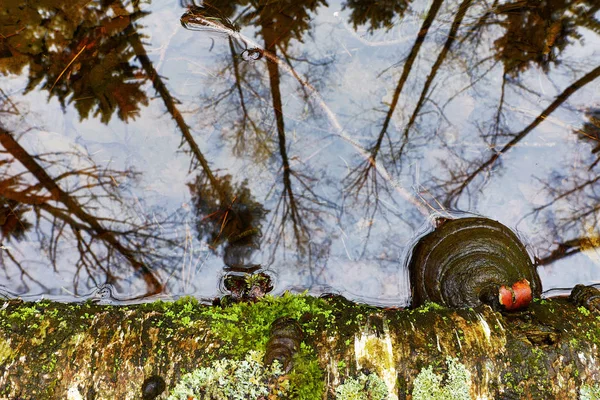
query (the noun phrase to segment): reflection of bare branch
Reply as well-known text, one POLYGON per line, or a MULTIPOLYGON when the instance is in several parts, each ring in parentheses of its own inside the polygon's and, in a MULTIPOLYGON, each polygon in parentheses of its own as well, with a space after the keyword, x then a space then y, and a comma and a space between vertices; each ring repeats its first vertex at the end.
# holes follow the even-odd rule
MULTIPOLYGON (((346 132, 332 111, 316 89, 303 77, 294 69, 287 64, 283 62, 268 49, 261 48, 263 57, 271 62, 276 63, 286 72, 295 78, 301 86, 303 86, 309 91, 311 100, 317 107, 321 109, 337 135, 346 141, 366 160, 371 158, 368 152, 351 137, 346 132)), ((375 161, 376 168, 383 178, 388 181, 395 191, 417 208, 424 215, 429 215, 429 210, 407 190, 395 182, 381 163, 375 161)), ((244 44, 249 48, 260 48, 260 45, 248 37, 218 24, 201 16, 194 16, 194 20, 198 20, 201 25, 208 26, 216 32, 223 33, 228 35, 244 44)))
MULTIPOLYGON (((244 82, 244 78, 240 69, 239 57, 235 52, 233 40, 229 35, 228 39, 234 73, 234 84, 237 91, 242 112, 241 120, 236 133, 236 142, 234 148, 235 154, 243 154, 248 148, 245 146, 247 133, 247 124, 249 123, 251 128, 251 132, 255 134, 257 141, 256 149, 258 154, 271 154, 271 150, 269 146, 269 141, 265 136, 265 132, 259 127, 251 116, 247 107, 242 86, 244 82)), ((253 90, 249 90, 256 99, 262 97, 253 90)), ((216 107, 218 103, 214 101, 210 102, 216 107)), ((245 86, 249 88, 250 84, 245 86)), ((229 114, 234 114, 230 112, 229 114)))
POLYGON ((531 213, 537 213, 550 206, 556 202, 562 199, 566 198, 583 190, 588 186, 593 185, 600 180, 600 176, 599 176, 592 179, 576 185, 570 189, 560 193, 556 193, 556 189, 553 184, 546 184, 545 188, 548 192, 556 194, 556 197, 553 198, 553 200, 540 206, 535 207, 531 213))
POLYGON ((595 247, 588 237, 581 237, 573 239, 557 244, 556 248, 548 255, 540 259, 536 259, 536 265, 543 266, 579 253, 583 250, 586 249, 595 247))
POLYGON ((463 0, 459 7, 458 11, 453 22, 446 41, 435 62, 427 78, 418 101, 408 123, 405 128, 403 136, 405 142, 408 142, 408 138, 409 132, 414 123, 425 100, 430 87, 438 71, 445 59, 453 44, 457 37, 458 30, 467 11, 471 4, 472 0, 463 0))
MULTIPOLYGON (((70 213, 74 215, 87 226, 97 240, 103 241, 127 260, 135 270, 141 273, 148 288, 147 296, 161 292, 162 286, 150 268, 140 261, 135 251, 123 245, 118 239, 114 231, 108 229, 101 224, 96 217, 88 213, 80 203, 70 194, 62 190, 39 163, 18 143, 8 131, 0 127, 0 144, 36 178, 42 187, 48 191, 52 200, 62 203, 70 213)), ((73 221, 72 230, 77 233, 82 225, 73 221)), ((68 223, 66 210, 60 217, 68 223)), ((10 190, 6 187, 4 194, 10 196, 10 190)), ((34 197, 36 206, 39 202, 39 198, 34 197)), ((12 194, 18 197, 18 192, 12 194)), ((81 257, 86 257, 84 252, 81 257)), ((22 196, 18 198, 23 200, 22 196)))
POLYGON ((461 38, 460 43, 461 45, 468 40, 477 42, 477 47, 480 40, 482 31, 482 27, 486 26, 488 19, 495 14, 494 8, 498 5, 498 0, 494 0, 494 3, 490 6, 488 10, 480 16, 476 23, 472 24, 471 29, 461 38))
MULTIPOLYGON (((420 49, 433 22, 444 0, 435 0, 429 10, 427 16, 423 22, 416 39, 404 64, 403 70, 393 95, 392 101, 390 105, 382 126, 381 130, 375 143, 369 150, 369 157, 364 160, 356 167, 351 171, 345 179, 348 183, 347 188, 357 196, 363 189, 366 190, 366 204, 368 204, 366 211, 372 217, 377 210, 379 205, 379 198, 378 191, 379 189, 377 165, 376 161, 382 146, 384 138, 387 137, 389 141, 388 128, 398 103, 400 95, 420 49)), ((398 159, 400 159, 404 148, 404 143, 400 150, 398 159)), ((393 147, 390 141, 390 148, 393 154, 393 147)))
MULTIPOLYGON (((411 70, 419 51, 432 24, 444 0, 434 0, 422 25, 418 33, 417 38, 405 62, 402 73, 394 93, 393 98, 381 131, 375 146, 376 152, 371 152, 374 156, 374 160, 383 139, 383 136, 387 134, 387 130, 393 114, 397 105, 400 94, 411 70)), ((398 153, 399 153, 397 158, 400 159, 404 149, 405 143, 403 143, 398 153)))
POLYGON ((446 204, 455 203, 462 193, 469 185, 473 179, 493 165, 500 157, 503 154, 519 143, 522 139, 541 123, 574 93, 579 89, 600 76, 600 66, 592 70, 565 89, 562 93, 558 95, 554 101, 545 109, 525 128, 520 132, 514 135, 512 140, 510 141, 486 160, 481 163, 474 171, 462 173, 458 180, 452 180, 458 185, 447 193, 446 204))
MULTIPOLYGON (((25 279, 26 278, 40 286, 43 289, 47 291, 48 289, 43 283, 38 280, 34 278, 27 272, 27 268, 20 263, 14 256, 9 248, 3 246, 0 253, 0 264, 5 265, 3 257, 8 257, 12 263, 16 266, 20 272, 20 279, 26 291, 29 287, 25 279)), ((12 277, 7 277, 9 281, 12 277)))

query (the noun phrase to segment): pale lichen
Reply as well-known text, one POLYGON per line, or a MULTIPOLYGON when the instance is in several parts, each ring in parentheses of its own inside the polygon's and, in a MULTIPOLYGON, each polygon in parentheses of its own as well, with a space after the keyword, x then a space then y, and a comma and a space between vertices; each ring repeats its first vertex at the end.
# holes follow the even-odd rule
POLYGON ((186 400, 190 398, 220 400, 243 400, 247 399, 254 400, 271 396, 278 398, 285 397, 290 387, 289 382, 285 377, 279 364, 276 360, 271 366, 265 366, 262 361, 264 353, 256 351, 250 351, 243 360, 224 359, 213 361, 209 367, 202 367, 184 375, 171 393, 167 400, 186 400))
POLYGON ((585 384, 580 387, 579 396, 580 394, 580 400, 600 400, 600 386, 599 384, 589 385, 585 384))
POLYGON ((337 387, 335 391, 337 400, 388 400, 389 396, 387 385, 380 377, 375 374, 366 375, 362 372, 355 378, 349 378, 341 385, 337 387))
POLYGON ((422 369, 415 380, 412 395, 413 400, 470 400, 471 375, 464 365, 459 362, 457 358, 447 357, 446 362, 448 369, 444 376, 434 373, 432 366, 422 369))

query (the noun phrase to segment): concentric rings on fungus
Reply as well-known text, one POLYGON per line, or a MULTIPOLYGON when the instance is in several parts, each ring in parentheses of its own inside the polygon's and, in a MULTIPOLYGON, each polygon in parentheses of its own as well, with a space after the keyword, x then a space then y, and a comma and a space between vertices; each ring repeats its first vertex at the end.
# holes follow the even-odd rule
POLYGON ((464 218, 442 221, 434 231, 421 238, 413 249, 408 268, 412 290, 412 307, 417 307, 428 301, 455 308, 472 307, 485 303, 495 308, 510 310, 526 307, 533 297, 539 297, 542 289, 540 278, 524 246, 516 235, 510 229, 496 221, 479 217, 464 218))

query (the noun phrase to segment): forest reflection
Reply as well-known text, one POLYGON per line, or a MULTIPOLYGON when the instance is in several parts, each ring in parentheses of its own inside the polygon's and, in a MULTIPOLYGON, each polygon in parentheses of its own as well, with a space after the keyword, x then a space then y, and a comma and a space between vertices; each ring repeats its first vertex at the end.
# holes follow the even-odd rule
POLYGON ((60 292, 28 268, 33 249, 41 256, 35 260, 58 273, 70 263, 73 292, 79 294, 108 283, 121 293, 120 283, 138 280, 144 284, 128 298, 178 292, 172 285, 179 280, 191 279, 182 264, 191 251, 181 237, 181 227, 189 221, 179 211, 145 203, 132 189, 144 176, 144 166, 114 168, 101 163, 81 146, 44 146, 44 140, 57 140, 31 121, 26 95, 38 92, 59 103, 64 113, 75 110, 81 122, 97 119, 105 125, 142 123, 146 109, 156 102, 173 123, 173 134, 190 168, 184 184, 190 200, 194 241, 205 244, 212 256, 221 258, 225 270, 241 273, 267 269, 301 269, 319 283, 334 254, 394 269, 402 268, 401 254, 431 215, 452 214, 456 210, 479 212, 478 202, 498 191, 493 182, 512 166, 541 153, 523 151, 529 139, 550 123, 560 131, 561 140, 576 140, 581 149, 576 165, 567 157, 546 168, 526 172, 534 177, 532 187, 544 199, 524 206, 517 222, 536 226, 537 236, 531 239, 540 267, 582 252, 595 252, 600 245, 599 222, 600 107, 579 101, 580 94, 599 82, 599 55, 572 61, 571 53, 598 39, 600 5, 596 0, 496 1, 489 3, 475 0, 385 1, 347 0, 340 5, 352 29, 362 35, 391 35, 400 27, 413 35, 402 46, 364 53, 381 57, 390 67, 371 72, 386 94, 355 90, 339 82, 340 53, 322 50, 316 37, 331 27, 316 22, 328 5, 325 1, 267 2, 262 0, 182 2, 178 10, 181 29, 212 43, 206 55, 212 62, 194 101, 179 100, 180 81, 159 71, 143 23, 153 14, 150 2, 101 0, 66 3, 44 0, 35 6, 11 4, 0 15, 0 73, 5 77, 27 77, 20 93, 0 91, 0 222, 2 237, 2 261, 12 294, 60 292), (224 146, 231 155, 230 161, 247 160, 257 172, 239 175, 214 155, 224 146), (453 113, 467 104, 472 108, 458 125, 453 113), (547 91, 535 89, 530 82, 543 76, 547 91), (204 133, 216 131, 208 144, 204 133))

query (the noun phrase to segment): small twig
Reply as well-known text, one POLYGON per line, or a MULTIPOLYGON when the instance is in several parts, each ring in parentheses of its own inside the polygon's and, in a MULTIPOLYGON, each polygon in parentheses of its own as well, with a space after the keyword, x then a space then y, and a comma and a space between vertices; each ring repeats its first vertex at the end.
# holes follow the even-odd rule
POLYGON ((59 75, 53 84, 49 91, 50 92, 52 91, 55 86, 67 70, 78 57, 86 48, 86 46, 83 46, 82 48, 73 58, 63 70, 59 75))

